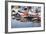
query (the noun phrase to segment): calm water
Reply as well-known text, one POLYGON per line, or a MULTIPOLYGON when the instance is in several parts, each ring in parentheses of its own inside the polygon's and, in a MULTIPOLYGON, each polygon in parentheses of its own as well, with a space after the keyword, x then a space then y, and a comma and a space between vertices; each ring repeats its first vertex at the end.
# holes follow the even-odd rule
POLYGON ((29 22, 22 22, 15 20, 17 19, 12 19, 11 22, 12 20, 11 25, 11 27, 14 28, 21 28, 32 27, 40 27, 41 24, 36 22, 37 23, 29 22))

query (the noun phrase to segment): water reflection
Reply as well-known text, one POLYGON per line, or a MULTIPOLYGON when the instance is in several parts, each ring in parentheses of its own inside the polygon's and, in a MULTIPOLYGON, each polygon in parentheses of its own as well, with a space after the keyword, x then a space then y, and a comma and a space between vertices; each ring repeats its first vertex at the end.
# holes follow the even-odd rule
POLYGON ((12 19, 11 22, 12 20, 11 25, 11 27, 14 28, 21 28, 32 27, 40 27, 42 25, 40 23, 34 22, 30 21, 32 22, 22 22, 15 20, 17 19, 12 19))

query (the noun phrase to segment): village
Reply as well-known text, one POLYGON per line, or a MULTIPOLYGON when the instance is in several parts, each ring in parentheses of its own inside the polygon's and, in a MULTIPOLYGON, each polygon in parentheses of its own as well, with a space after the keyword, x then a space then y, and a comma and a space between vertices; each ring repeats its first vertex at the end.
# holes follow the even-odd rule
POLYGON ((14 19, 15 19, 22 22, 27 22, 32 21, 41 22, 41 11, 40 13, 41 10, 40 9, 42 8, 38 7, 26 6, 12 6, 12 14, 11 12, 12 16, 11 14, 13 20, 14 19))

